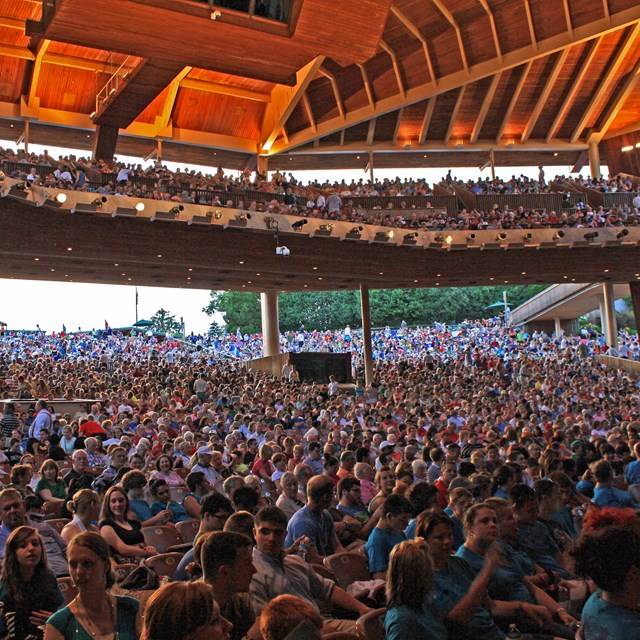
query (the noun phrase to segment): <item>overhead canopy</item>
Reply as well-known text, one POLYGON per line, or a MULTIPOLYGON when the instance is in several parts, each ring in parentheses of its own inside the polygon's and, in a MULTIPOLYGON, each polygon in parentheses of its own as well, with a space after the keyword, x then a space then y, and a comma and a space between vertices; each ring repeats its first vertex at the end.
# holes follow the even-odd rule
POLYGON ((146 156, 162 141, 163 159, 242 169, 259 153, 273 157, 271 169, 364 168, 372 159, 375 167, 481 166, 494 148, 497 164, 584 164, 588 144, 640 128, 640 6, 636 0, 606 0, 587 3, 580 0, 424 0, 344 0, 336 4, 320 0, 293 0, 291 24, 285 25, 221 8, 215 21, 206 3, 157 0, 87 3, 83 0, 58 0, 44 22, 41 4, 28 0, 4 0, 0 28, 0 137, 18 140, 29 120, 29 141, 87 149, 107 147, 110 128, 118 135, 116 153, 146 156), (95 95, 112 77, 98 102, 95 95))

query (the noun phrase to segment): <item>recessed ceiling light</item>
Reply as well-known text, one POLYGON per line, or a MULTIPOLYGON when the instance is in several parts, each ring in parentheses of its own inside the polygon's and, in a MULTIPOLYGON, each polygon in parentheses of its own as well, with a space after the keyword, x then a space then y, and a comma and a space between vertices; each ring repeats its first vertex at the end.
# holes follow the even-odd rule
POLYGON ((157 254, 157 258, 162 258, 162 254, 157 254))
POLYGON ((72 247, 68 247, 67 250, 68 251, 72 251, 72 247))
POLYGON ((37 258, 34 258, 34 261, 38 261, 41 259, 37 258))

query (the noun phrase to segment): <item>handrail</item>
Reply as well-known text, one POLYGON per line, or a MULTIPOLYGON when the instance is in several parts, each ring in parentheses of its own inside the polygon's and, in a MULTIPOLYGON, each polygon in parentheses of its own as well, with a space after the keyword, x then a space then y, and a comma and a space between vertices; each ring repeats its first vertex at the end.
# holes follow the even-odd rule
POLYGON ((107 81, 103 87, 96 93, 95 110, 95 114, 98 114, 99 110, 107 101, 110 97, 118 93, 122 84, 125 82, 131 70, 129 66, 129 61, 131 60, 131 56, 127 56, 127 57, 107 81))

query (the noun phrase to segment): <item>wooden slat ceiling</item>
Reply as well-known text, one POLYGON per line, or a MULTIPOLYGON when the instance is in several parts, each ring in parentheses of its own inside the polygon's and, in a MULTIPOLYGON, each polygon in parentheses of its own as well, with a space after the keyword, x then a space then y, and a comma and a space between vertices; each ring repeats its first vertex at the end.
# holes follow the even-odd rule
POLYGON ((420 166, 419 158, 428 155, 428 166, 472 165, 492 148, 508 163, 572 164, 588 145, 640 126, 640 4, 635 0, 438 0, 344 0, 336 4, 317 0, 299 0, 290 34, 223 9, 219 20, 210 21, 206 5, 178 0, 122 0, 88 5, 84 0, 57 0, 55 13, 47 25, 39 25, 41 5, 31 0, 4 0, 0 17, 0 132, 13 122, 16 140, 25 128, 21 121, 30 119, 30 141, 51 143, 57 131, 60 146, 76 140, 93 143, 95 94, 122 63, 131 73, 108 104, 100 108, 94 123, 120 127, 117 153, 139 149, 150 151, 159 137, 173 153, 182 153, 180 161, 194 163, 196 158, 223 158, 238 169, 254 154, 281 156, 295 169, 347 168, 373 152, 374 166, 420 166))

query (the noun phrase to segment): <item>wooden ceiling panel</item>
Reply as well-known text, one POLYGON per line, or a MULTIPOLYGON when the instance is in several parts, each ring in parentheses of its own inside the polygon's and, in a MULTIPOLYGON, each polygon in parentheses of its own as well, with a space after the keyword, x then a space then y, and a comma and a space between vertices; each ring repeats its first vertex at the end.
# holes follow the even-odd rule
POLYGON ((427 106, 427 101, 423 101, 410 105, 404 108, 398 134, 398 141, 402 142, 407 140, 414 145, 419 138, 427 106))
MULTIPOLYGON (((136 117, 136 121, 142 122, 148 124, 155 124, 155 118, 162 115, 165 103, 170 93, 170 88, 168 85, 155 99, 151 101, 147 107, 136 117)), ((174 117, 175 115, 175 105, 174 107, 174 117)), ((178 93, 183 90, 179 89, 178 93)))
POLYGON ((369 123, 365 121, 365 122, 346 128, 344 132, 344 137, 345 143, 352 142, 361 142, 366 141, 369 125, 369 123))
POLYGON ((492 77, 488 77, 466 86, 465 93, 452 130, 451 136, 452 140, 459 138, 468 141, 470 137, 478 115, 479 110, 484 101, 492 81, 492 77))
MULTIPOLYGON (((302 99, 296 106, 287 121, 286 126, 288 135, 291 135, 309 126, 309 119, 303 104, 302 99)), ((314 121, 316 116, 314 112, 314 121)))
POLYGON ((399 57, 398 61, 407 89, 425 84, 431 80, 428 69, 423 49, 418 41, 406 38, 401 46, 394 49, 399 57))
POLYGON ((462 58, 455 33, 452 29, 451 31, 436 37, 430 42, 431 46, 434 71, 438 78, 450 74, 454 73, 463 69, 462 58))
POLYGON ((26 47, 29 43, 29 38, 24 35, 24 31, 17 29, 7 27, 0 25, 0 42, 9 46, 26 47))
POLYGON ((380 51, 372 58, 366 62, 364 66, 368 77, 373 89, 376 100, 380 100, 389 97, 398 93, 398 86, 391 59, 389 55, 384 51, 380 51))
POLYGON ((597 20, 604 18, 604 4, 601 2, 585 2, 582 0, 568 0, 568 3, 570 11, 571 22, 574 28, 576 28, 597 20))
POLYGON ((536 37, 538 41, 544 40, 567 30, 567 26, 564 11, 563 2, 559 1, 555 2, 548 2, 545 0, 527 0, 530 4, 536 37))
POLYGON ((338 109, 330 80, 323 76, 317 76, 310 84, 306 92, 314 114, 316 118, 316 122, 336 116, 338 113, 338 109))
POLYGON ((395 132, 398 121, 398 112, 394 111, 378 117, 376 123, 374 138, 374 142, 384 142, 392 140, 395 132))
MULTIPOLYGON (((410 21, 411 21, 427 40, 434 38, 448 31, 452 31, 451 26, 443 15, 436 7, 433 0, 397 0, 394 3, 410 21)), ((393 29, 395 33, 399 33, 397 24, 388 19, 383 37, 386 39, 387 29, 393 29)))
POLYGON ((47 50, 48 53, 55 53, 76 58, 80 58, 99 61, 106 63, 109 67, 111 72, 115 73, 122 64, 129 58, 128 65, 132 67, 136 64, 139 59, 135 56, 128 56, 116 52, 103 50, 82 46, 52 41, 47 50))
POLYGON ((241 88, 262 93, 270 93, 276 85, 274 83, 228 74, 197 68, 193 68, 186 77, 192 79, 201 80, 207 82, 241 88))
POLYGON ((502 52, 503 54, 514 51, 531 44, 529 32, 523 0, 491 0, 490 5, 494 13, 497 31, 499 35, 502 52))
POLYGON ((474 22, 468 23, 464 23, 461 27, 462 38, 465 43, 465 51, 469 65, 473 65, 496 58, 497 53, 491 29, 491 24, 488 15, 483 12, 474 22))
POLYGON ((21 85, 28 62, 25 60, 17 58, 0 57, 0 101, 14 103, 18 103, 21 93, 21 85))
POLYGON ((637 0, 607 0, 610 12, 610 13, 614 13, 637 7, 637 0))
POLYGON ((626 101, 617 115, 609 133, 610 134, 623 130, 631 126, 636 126, 640 131, 640 120, 639 116, 640 112, 640 92, 636 91, 626 101))
POLYGON ((455 107, 460 90, 456 89, 437 96, 434 111, 431 120, 426 139, 428 141, 443 141, 450 121, 451 115, 455 107))
POLYGON ((260 102, 244 100, 230 96, 211 94, 185 89, 181 89, 176 99, 173 123, 175 127, 193 130, 202 131, 246 138, 257 138, 260 133, 260 125, 264 114, 265 104, 260 102))
POLYGON ((516 67, 503 73, 497 88, 492 102, 479 135, 479 140, 494 140, 497 135, 504 116, 514 92, 524 67, 516 67))
POLYGON ((42 64, 36 95, 40 98, 40 107, 87 114, 95 110, 95 95, 98 88, 102 86, 108 77, 104 74, 96 74, 95 72, 56 65, 42 64))
POLYGON ((368 99, 364 87, 364 83, 360 69, 355 64, 343 69, 337 68, 334 72, 344 106, 347 111, 355 110, 368 104, 368 99))

